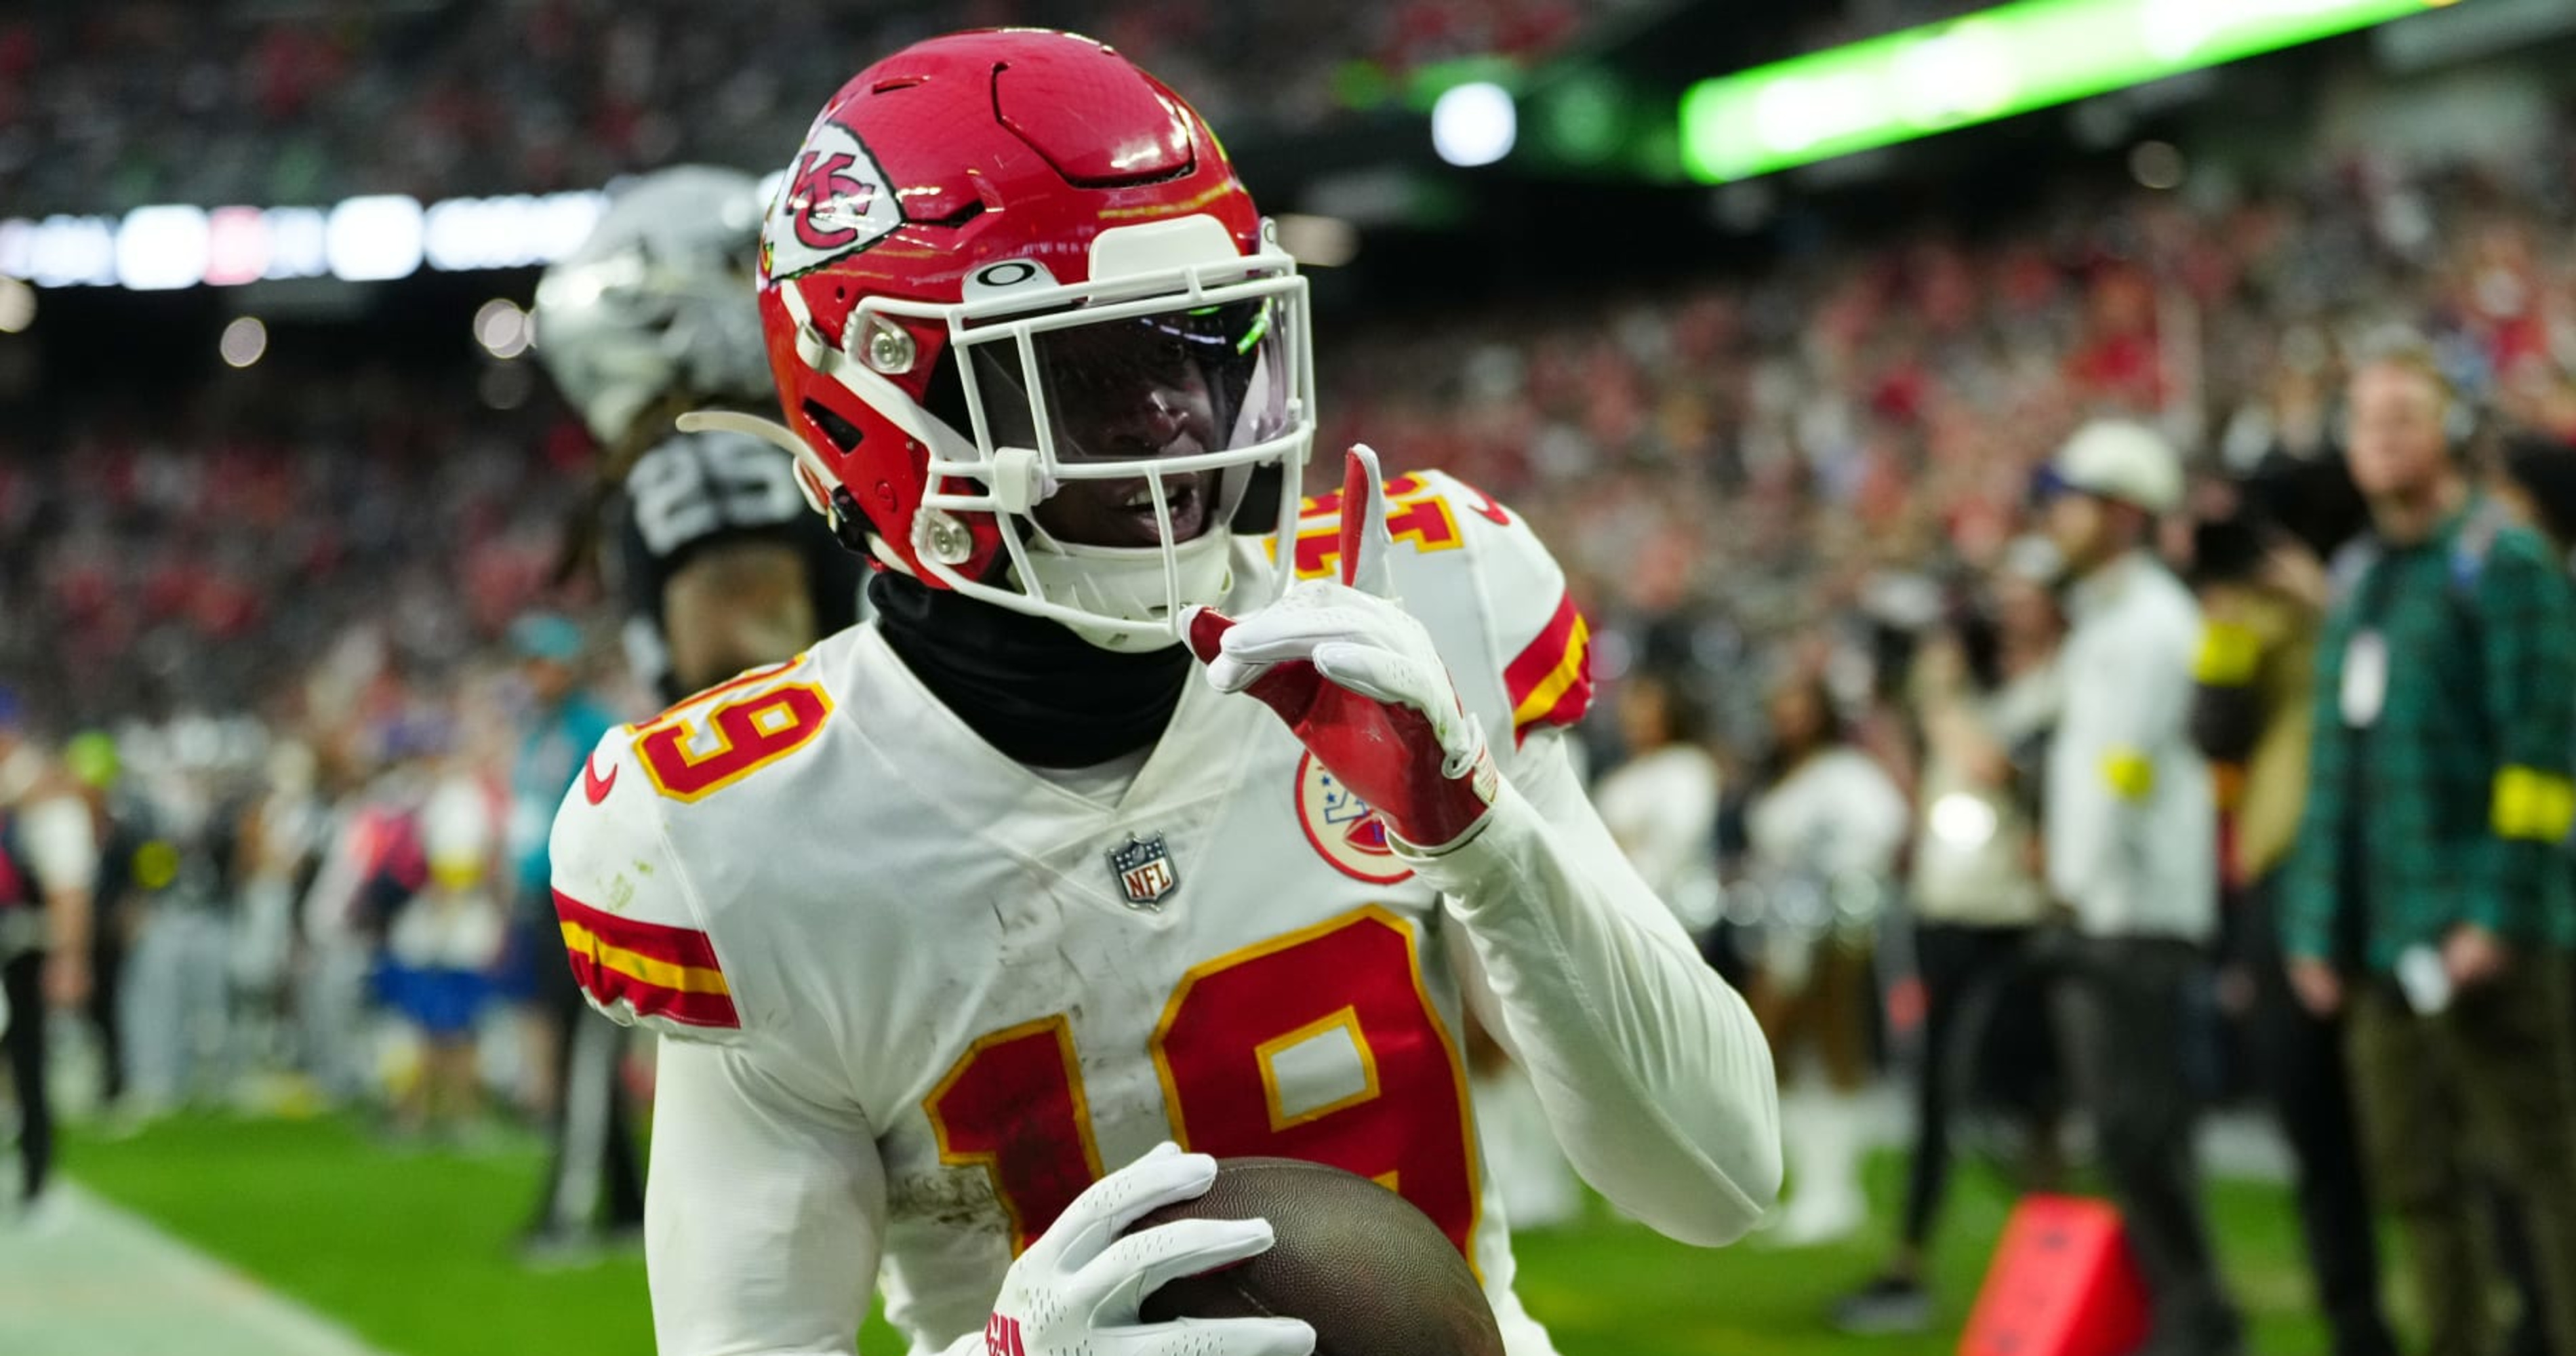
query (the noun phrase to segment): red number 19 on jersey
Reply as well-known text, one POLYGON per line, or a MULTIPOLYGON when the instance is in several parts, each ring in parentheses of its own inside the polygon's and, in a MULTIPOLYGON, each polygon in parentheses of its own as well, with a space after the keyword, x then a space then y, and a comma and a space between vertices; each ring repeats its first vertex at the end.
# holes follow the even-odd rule
MULTIPOLYGON (((1404 919, 1376 905, 1221 957, 1189 970, 1167 1003, 1149 1050, 1164 1090, 1173 1136, 1186 1149, 1218 1155, 1299 1157, 1370 1177, 1406 1196, 1466 1254, 1479 1210, 1478 1172, 1463 1062, 1421 982, 1415 933, 1404 919), (1319 1106, 1290 1106, 1284 1098, 1279 1061, 1289 1051, 1316 1039, 1346 1040, 1361 1069, 1357 1087, 1319 1106)), ((1016 1255, 1102 1171, 1070 1031, 1062 1015, 992 1033, 972 1045, 924 1102, 945 1164, 985 1167, 1011 1220, 1016 1255)))

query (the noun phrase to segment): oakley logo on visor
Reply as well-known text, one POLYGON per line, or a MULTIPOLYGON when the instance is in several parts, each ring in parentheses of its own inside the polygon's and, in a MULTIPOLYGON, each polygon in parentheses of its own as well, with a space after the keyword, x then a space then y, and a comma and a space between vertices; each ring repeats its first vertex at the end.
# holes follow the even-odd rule
POLYGON ((791 166, 764 225, 762 241, 763 272, 771 280, 790 278, 873 245, 903 224, 899 200, 880 168, 854 134, 834 122, 819 123, 791 166))

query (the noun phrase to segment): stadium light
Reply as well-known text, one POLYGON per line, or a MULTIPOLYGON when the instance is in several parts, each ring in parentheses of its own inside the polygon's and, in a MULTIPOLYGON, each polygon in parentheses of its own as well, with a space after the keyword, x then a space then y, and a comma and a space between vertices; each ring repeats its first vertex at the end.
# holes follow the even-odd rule
POLYGON ((1685 92, 1679 115, 1686 172, 1704 183, 1728 182, 2048 106, 2370 26, 2455 2, 2451 0, 2021 0, 1970 15, 1700 82, 1685 92))
POLYGON ((225 286, 245 284, 259 279, 267 270, 271 260, 270 230, 267 216, 254 207, 229 206, 216 209, 208 215, 209 227, 202 272, 203 279, 208 285, 225 286))
POLYGON ((173 290, 195 286, 204 279, 209 250, 210 227, 207 212, 191 205, 140 206, 125 215, 115 235, 116 280, 128 290, 173 290))
POLYGON ((58 215, 33 224, 26 246, 22 277, 42 288, 75 285, 113 285, 116 281, 116 254, 113 225, 105 217, 78 217, 58 215))
POLYGON ((222 361, 235 368, 246 368, 259 361, 266 351, 268 339, 264 323, 255 317, 241 316, 229 322, 220 336, 218 347, 222 361))
POLYGON ((97 285, 153 290, 330 276, 353 282, 406 277, 424 265, 445 271, 530 267, 552 263, 579 247, 606 208, 607 195, 597 190, 452 199, 427 206, 405 195, 374 195, 347 199, 330 208, 160 205, 137 208, 120 218, 97 215, 0 220, 0 275, 47 287, 97 285))
POLYGON ((0 276, 0 334, 16 334, 24 331, 33 323, 37 310, 36 290, 24 282, 12 277, 0 276))
POLYGON ((422 265, 424 250, 424 208, 412 197, 388 194, 346 199, 332 209, 326 223, 325 250, 332 275, 348 281, 392 280, 408 276, 422 265))
POLYGON ((1447 163, 1465 168, 1495 163, 1509 154, 1517 137, 1517 114, 1511 94, 1497 83, 1473 82, 1452 87, 1439 95, 1430 115, 1434 150, 1447 163))
POLYGON ((268 263, 261 276, 270 280, 320 277, 328 274, 327 217, 321 209, 309 207, 279 207, 261 213, 268 244, 268 263))
POLYGON ((478 309, 473 322, 473 332, 478 343, 494 358, 508 360, 524 354, 530 346, 530 326, 528 314, 509 298, 493 298, 478 309))
POLYGON ((2180 151, 2168 142, 2149 140, 2132 147, 2128 160, 2132 176, 2141 186, 2156 190, 2169 190, 2180 186, 2186 174, 2186 163, 2180 151))

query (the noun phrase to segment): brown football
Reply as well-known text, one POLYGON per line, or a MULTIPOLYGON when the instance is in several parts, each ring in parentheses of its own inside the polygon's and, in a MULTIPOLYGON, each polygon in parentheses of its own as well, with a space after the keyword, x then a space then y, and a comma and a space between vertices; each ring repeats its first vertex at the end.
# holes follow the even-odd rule
POLYGON ((1306 1320, 1318 1333, 1316 1356, 1503 1356, 1503 1341, 1484 1292, 1460 1253, 1432 1221, 1398 1195, 1367 1179, 1325 1165, 1294 1159, 1247 1157, 1221 1160, 1215 1183, 1203 1197, 1152 1212, 1133 1227, 1142 1228, 1183 1218, 1267 1218, 1276 1232, 1274 1247, 1242 1264, 1168 1283, 1143 1301, 1144 1319, 1288 1316, 1306 1320))

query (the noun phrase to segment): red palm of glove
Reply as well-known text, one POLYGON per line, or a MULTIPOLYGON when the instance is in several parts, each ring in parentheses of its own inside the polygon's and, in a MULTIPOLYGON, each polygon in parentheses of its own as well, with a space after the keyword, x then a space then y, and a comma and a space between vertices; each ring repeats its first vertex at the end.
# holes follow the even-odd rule
MULTIPOLYGON (((1395 836, 1411 845, 1436 848, 1456 843, 1474 829, 1489 811, 1500 782, 1490 755, 1478 746, 1471 764, 1452 773, 1455 760, 1426 712, 1410 702, 1384 700, 1332 681, 1308 658, 1276 660, 1243 689, 1273 709, 1322 765, 1382 816, 1395 836)), ((1354 447, 1347 461, 1340 557, 1342 583, 1382 599, 1388 595, 1385 555, 1392 545, 1386 526, 1383 490, 1374 452, 1354 447)), ((1201 662, 1213 664, 1221 653, 1221 640, 1238 623, 1204 607, 1187 618, 1186 640, 1201 662)), ((1439 693, 1423 693, 1421 701, 1444 701, 1468 720, 1444 677, 1439 693)))

